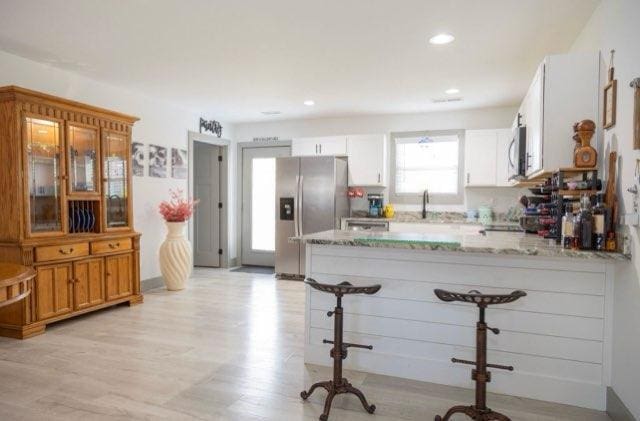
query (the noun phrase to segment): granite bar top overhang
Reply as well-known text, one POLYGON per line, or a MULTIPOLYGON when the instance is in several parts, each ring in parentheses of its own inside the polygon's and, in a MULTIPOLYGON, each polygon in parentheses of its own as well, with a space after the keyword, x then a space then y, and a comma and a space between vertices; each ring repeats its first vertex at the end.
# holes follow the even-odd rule
POLYGON ((390 232, 371 232, 331 230, 302 236, 302 240, 310 244, 364 247, 390 248, 416 250, 479 253, 484 253, 498 255, 517 255, 612 260, 619 261, 628 261, 630 256, 621 253, 565 249, 556 244, 554 240, 545 239, 533 234, 506 232, 489 232, 485 235, 479 234, 432 234, 424 233, 406 234, 390 232))

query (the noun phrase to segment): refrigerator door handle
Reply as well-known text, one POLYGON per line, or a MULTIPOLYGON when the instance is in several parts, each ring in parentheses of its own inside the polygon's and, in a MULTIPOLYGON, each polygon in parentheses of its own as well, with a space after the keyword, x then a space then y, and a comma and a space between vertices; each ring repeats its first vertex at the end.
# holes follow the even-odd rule
POLYGON ((302 176, 299 176, 298 191, 298 222, 299 226, 298 228, 299 236, 305 235, 303 233, 303 188, 304 176, 300 175, 302 176))
POLYGON ((294 200, 294 235, 297 239, 300 236, 298 223, 299 219, 299 207, 300 203, 299 194, 300 188, 299 190, 300 182, 300 177, 298 174, 296 177, 296 194, 294 200))

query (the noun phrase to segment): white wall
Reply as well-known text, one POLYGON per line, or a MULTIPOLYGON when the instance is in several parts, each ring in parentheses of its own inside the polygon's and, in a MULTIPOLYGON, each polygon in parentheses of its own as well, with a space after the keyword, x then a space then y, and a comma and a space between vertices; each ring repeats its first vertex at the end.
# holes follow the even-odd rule
MULTIPOLYGON (((577 39, 572 49, 578 51, 600 49, 606 62, 604 68, 608 66, 610 49, 615 49, 615 76, 618 80, 617 122, 614 128, 604 132, 604 159, 610 150, 617 150, 620 160, 618 168, 618 196, 621 200, 621 213, 633 210, 633 196, 625 190, 634 184, 635 161, 640 158, 640 151, 633 151, 633 91, 628 84, 633 78, 640 77, 640 2, 636 0, 603 0, 577 39)), ((637 419, 640 419, 640 282, 638 278, 640 267, 640 248, 638 227, 631 227, 626 230, 631 237, 632 264, 626 265, 618 271, 614 288, 614 329, 612 387, 637 419)))
MULTIPOLYGON (((168 147, 187 148, 187 130, 198 131, 199 116, 210 117, 195 111, 182 108, 175 104, 86 78, 78 75, 6 53, 0 51, 0 86, 15 85, 121 112, 139 117, 140 121, 135 124, 133 132, 133 140, 147 144, 151 143, 168 147)), ((164 238, 165 229, 163 221, 157 211, 157 204, 168 196, 169 189, 179 188, 187 191, 187 180, 178 180, 171 178, 169 173, 167 178, 150 178, 145 168, 145 177, 133 177, 134 209, 134 221, 135 229, 142 233, 141 244, 141 278, 146 279, 160 275, 157 259, 158 248, 164 238)), ((224 128, 223 137, 232 138, 232 128, 222 122, 224 128)))
MULTIPOLYGON (((287 140, 297 137, 303 137, 379 133, 385 133, 409 131, 462 129, 486 129, 511 127, 518 107, 507 107, 438 112, 419 114, 373 115, 338 118, 308 119, 253 123, 236 124, 234 128, 235 136, 238 141, 252 141, 253 137, 276 136, 281 140, 287 140)), ((465 193, 465 205, 451 205, 429 206, 434 210, 446 210, 461 211, 467 208, 476 208, 482 205, 492 205, 496 211, 505 212, 509 206, 515 205, 518 195, 522 193, 522 189, 502 188, 466 188, 465 193)), ((395 205, 398 210, 419 210, 422 206, 414 205, 395 205)), ((352 203, 352 209, 366 209, 366 200, 352 203)), ((378 188, 371 192, 381 192, 378 188)))

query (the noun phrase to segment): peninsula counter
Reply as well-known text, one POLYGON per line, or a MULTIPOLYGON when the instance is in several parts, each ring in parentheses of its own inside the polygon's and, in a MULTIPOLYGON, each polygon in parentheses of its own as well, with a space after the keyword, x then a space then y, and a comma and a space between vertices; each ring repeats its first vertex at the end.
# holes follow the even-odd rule
MULTIPOLYGON (((473 360, 475 356, 475 326, 478 309, 473 305, 440 302, 432 291, 437 288, 466 292, 473 289, 486 293, 507 293, 517 289, 526 290, 527 296, 511 304, 491 307, 487 312, 488 325, 501 329, 501 335, 489 335, 489 362, 515 366, 515 371, 492 370, 491 392, 564 403, 601 410, 605 409, 605 398, 611 375, 612 292, 617 265, 625 264, 629 257, 622 254, 564 250, 548 240, 520 233, 491 232, 484 235, 443 235, 328 231, 302 237, 307 244, 306 276, 321 282, 337 283, 345 280, 357 285, 382 284, 381 292, 372 296, 347 296, 343 301, 345 312, 345 341, 373 345, 373 350, 350 349, 345 368, 442 384, 473 388, 469 366, 451 363, 451 357, 473 360)), ((323 339, 332 337, 332 320, 325 314, 335 306, 335 297, 306 288, 306 311, 305 362, 330 366, 329 346, 322 343, 323 339)))

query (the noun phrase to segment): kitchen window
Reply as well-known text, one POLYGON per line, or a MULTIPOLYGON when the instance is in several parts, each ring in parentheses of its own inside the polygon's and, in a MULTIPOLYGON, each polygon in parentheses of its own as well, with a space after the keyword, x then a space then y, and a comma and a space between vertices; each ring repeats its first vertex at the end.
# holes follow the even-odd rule
POLYGON ((392 203, 411 204, 421 204, 424 190, 429 190, 430 204, 463 204, 463 196, 462 174, 463 168, 463 150, 464 132, 459 130, 435 131, 392 133, 391 152, 392 169, 391 198, 392 203))

